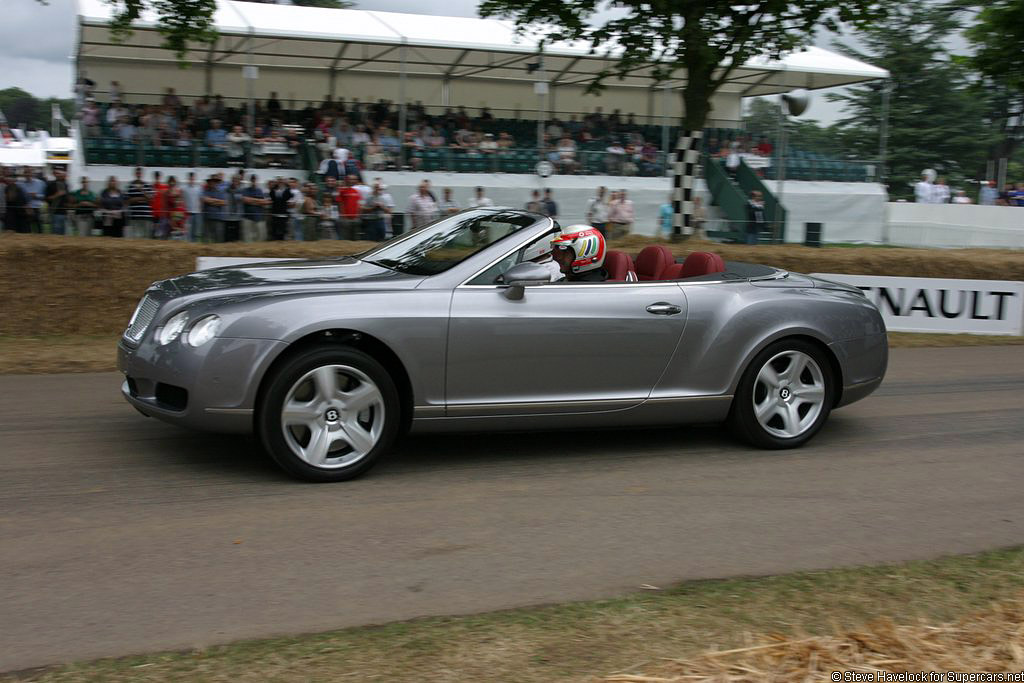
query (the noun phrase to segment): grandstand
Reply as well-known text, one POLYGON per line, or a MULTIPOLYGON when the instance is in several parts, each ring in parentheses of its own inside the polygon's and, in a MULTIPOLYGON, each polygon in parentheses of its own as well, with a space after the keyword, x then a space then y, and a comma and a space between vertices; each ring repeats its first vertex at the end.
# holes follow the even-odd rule
MULTIPOLYGON (((556 176, 543 182, 548 186, 580 193, 564 176, 630 175, 656 209, 667 193, 668 154, 677 134, 683 78, 655 85, 648 70, 635 70, 621 80, 611 79, 601 96, 584 95, 585 85, 610 62, 582 45, 547 45, 540 56, 536 42, 516 35, 510 23, 494 20, 270 5, 218 0, 214 23, 221 37, 212 45, 195 45, 184 57, 192 68, 179 70, 175 55, 163 49, 152 16, 143 16, 127 43, 112 44, 109 33, 110 7, 101 0, 78 0, 77 70, 95 83, 92 93, 99 107, 98 125, 81 132, 79 158, 87 175, 119 174, 118 167, 142 165, 168 169, 240 166, 293 175, 313 173, 333 142, 342 142, 364 169, 397 175, 388 182, 412 189, 408 170, 421 175, 459 173, 468 182, 494 186, 496 175, 533 173, 539 160, 554 161, 556 176), (173 88, 180 103, 173 108, 174 128, 188 127, 188 135, 123 135, 107 119, 111 82, 116 80, 123 101, 135 107, 154 106, 161 117, 166 88, 173 88), (195 116, 196 102, 205 100, 212 104, 225 129, 241 123, 247 140, 234 144, 207 139, 214 116, 195 116), (572 163, 563 163, 551 125, 568 132, 574 148, 572 163), (334 136, 365 133, 370 139, 357 142, 334 136), (472 145, 456 140, 463 129, 472 136, 472 145), (281 93, 276 108, 268 107, 271 92, 281 93), (501 145, 485 150, 488 133, 501 145), (537 94, 536 82, 547 83, 547 94, 537 94), (438 132, 439 145, 426 138, 438 132)), ((815 89, 885 78, 885 71, 815 47, 777 61, 755 60, 737 69, 715 98, 705 142, 741 140, 740 117, 742 97, 784 92, 797 87, 815 89)), ((787 179, 871 183, 875 178, 871 164, 810 157, 796 150, 788 166, 787 179)), ((758 164, 755 173, 769 183, 775 176, 775 159, 758 164)), ((787 204, 800 201, 800 190, 787 188, 787 204)), ((136 110, 134 126, 143 127, 136 110)))

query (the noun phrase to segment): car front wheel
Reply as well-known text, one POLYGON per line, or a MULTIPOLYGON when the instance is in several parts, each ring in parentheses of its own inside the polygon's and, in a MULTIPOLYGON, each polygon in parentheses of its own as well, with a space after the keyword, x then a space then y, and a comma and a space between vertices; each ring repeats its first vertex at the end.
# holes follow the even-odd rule
POLYGON ((356 349, 333 346, 315 347, 291 358, 274 370, 258 409, 256 431, 265 449, 282 468, 294 476, 311 481, 342 481, 364 474, 391 447, 400 426, 400 404, 397 390, 387 371, 372 357, 356 349))
POLYGON ((824 425, 834 401, 836 388, 832 369, 823 351, 810 343, 796 339, 780 341, 770 345, 756 356, 741 378, 733 403, 730 419, 731 426, 747 441, 762 448, 780 449, 797 447, 807 442, 824 425))

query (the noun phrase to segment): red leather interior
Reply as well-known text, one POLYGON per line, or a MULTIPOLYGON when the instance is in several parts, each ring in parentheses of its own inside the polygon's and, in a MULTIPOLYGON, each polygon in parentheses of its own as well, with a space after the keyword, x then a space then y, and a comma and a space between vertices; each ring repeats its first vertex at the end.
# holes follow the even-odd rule
POLYGON ((611 250, 606 253, 604 267, 608 273, 608 281, 625 281, 627 277, 627 273, 634 269, 632 258, 624 252, 611 250))
POLYGON ((680 279, 682 275, 683 264, 679 263, 673 263, 664 270, 661 280, 673 280, 680 279))
POLYGON ((674 256, 669 248, 663 245, 649 245, 642 250, 636 260, 636 271, 639 281, 647 281, 663 279, 662 274, 665 269, 675 262, 674 256))
POLYGON ((671 279, 679 279, 711 274, 725 271, 725 265, 723 259, 717 254, 709 252, 693 252, 687 256, 681 268, 680 273, 677 277, 671 279))

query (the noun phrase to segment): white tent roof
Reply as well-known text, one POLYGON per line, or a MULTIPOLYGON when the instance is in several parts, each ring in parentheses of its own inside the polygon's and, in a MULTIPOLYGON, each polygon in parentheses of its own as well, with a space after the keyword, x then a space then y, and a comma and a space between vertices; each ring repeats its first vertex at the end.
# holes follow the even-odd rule
MULTIPOLYGON (((197 45, 186 55, 189 61, 243 66, 251 50, 255 65, 342 72, 347 70, 395 74, 401 65, 401 46, 406 45, 405 65, 410 75, 494 79, 533 82, 537 74, 528 74, 524 66, 537 55, 537 41, 517 35, 511 22, 501 20, 301 7, 222 0, 218 0, 214 22, 220 37, 213 46, 197 45)), ((720 92, 746 96, 771 94, 797 87, 817 89, 889 77, 886 70, 813 46, 777 61, 753 60, 734 71, 720 92)), ((160 46, 162 39, 155 29, 155 17, 148 12, 136 24, 136 30, 125 44, 111 44, 107 27, 112 15, 111 7, 103 0, 77 0, 80 32, 78 58, 163 62, 175 62, 175 55, 160 46)), ((560 43, 544 47, 544 64, 551 83, 584 85, 611 63, 604 55, 590 55, 587 45, 560 43)), ((608 82, 614 87, 651 87, 650 70, 645 68, 608 82)), ((667 85, 680 88, 684 81, 681 77, 667 85)))

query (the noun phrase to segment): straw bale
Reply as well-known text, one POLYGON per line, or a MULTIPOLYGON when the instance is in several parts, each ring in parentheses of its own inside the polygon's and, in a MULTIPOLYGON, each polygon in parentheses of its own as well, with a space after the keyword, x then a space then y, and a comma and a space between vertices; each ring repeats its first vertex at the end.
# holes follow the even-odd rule
POLYGON ((768 683, 776 681, 830 681, 835 671, 873 673, 888 672, 1019 672, 1024 670, 1024 592, 1013 598, 968 615, 957 622, 935 625, 925 623, 897 624, 888 619, 875 620, 857 629, 839 630, 833 635, 811 636, 793 636, 774 634, 748 639, 749 645, 724 651, 710 650, 689 658, 662 660, 634 673, 613 674, 603 679, 610 683, 636 683, 644 681, 663 683, 693 682, 720 683, 768 683))
MULTIPOLYGON (((0 238, 0 335, 84 335, 117 334, 124 328, 139 297, 151 282, 193 271, 197 257, 202 255, 311 258, 334 257, 365 251, 371 243, 342 241, 199 244, 161 241, 4 234, 0 238)), ((794 245, 760 246, 725 245, 692 241, 670 246, 679 258, 695 250, 715 251, 728 260, 761 262, 799 272, 824 272, 1024 280, 1024 252, 988 250, 932 250, 861 248, 810 248, 794 245)), ((653 239, 629 236, 611 246, 635 254, 653 239)))

